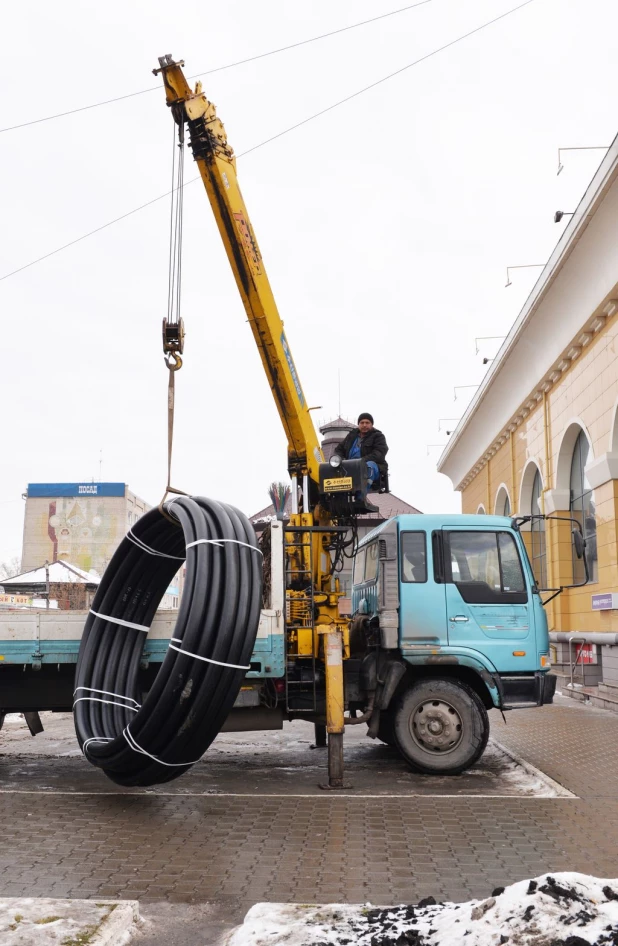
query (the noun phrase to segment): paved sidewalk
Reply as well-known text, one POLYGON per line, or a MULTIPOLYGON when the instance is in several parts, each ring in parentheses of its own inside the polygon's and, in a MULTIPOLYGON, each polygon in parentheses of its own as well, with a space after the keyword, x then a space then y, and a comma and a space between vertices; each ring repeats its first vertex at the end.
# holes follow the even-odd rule
MULTIPOLYGON (((580 797, 561 798, 457 796, 465 777, 449 778, 450 796, 424 794, 362 798, 332 792, 296 797, 255 792, 248 795, 114 794, 114 785, 104 783, 109 795, 92 794, 90 768, 84 768, 85 794, 74 783, 69 794, 55 794, 54 759, 45 759, 33 768, 32 756, 18 758, 24 778, 18 793, 0 795, 4 842, 0 851, 0 895, 139 899, 147 925, 137 941, 141 946, 171 945, 182 928, 187 941, 211 945, 222 928, 239 921, 251 904, 259 900, 310 902, 412 902, 429 894, 441 899, 465 900, 488 895, 493 888, 548 871, 569 870, 609 877, 618 876, 618 716, 558 698, 554 707, 509 714, 507 726, 492 712, 492 736, 580 797), (194 933, 209 926, 211 939, 194 939, 194 933)), ((0 755, 0 785, 17 759, 12 755, 0 755)), ((246 776, 240 764, 235 775, 240 783, 246 776)), ((287 787, 292 792, 296 776, 292 771, 287 787)))

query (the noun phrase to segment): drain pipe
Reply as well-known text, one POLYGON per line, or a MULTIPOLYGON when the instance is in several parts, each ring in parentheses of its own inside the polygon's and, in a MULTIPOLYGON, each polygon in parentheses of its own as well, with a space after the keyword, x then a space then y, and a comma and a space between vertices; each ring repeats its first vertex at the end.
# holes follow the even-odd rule
POLYGON ((551 643, 570 643, 571 639, 578 642, 595 644, 600 645, 614 646, 618 645, 618 633, 590 632, 549 632, 549 638, 551 643))

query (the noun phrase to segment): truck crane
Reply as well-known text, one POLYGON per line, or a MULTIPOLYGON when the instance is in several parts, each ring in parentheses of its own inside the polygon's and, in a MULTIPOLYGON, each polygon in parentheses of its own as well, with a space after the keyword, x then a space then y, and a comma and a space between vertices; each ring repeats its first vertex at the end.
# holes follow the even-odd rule
MULTIPOLYGON (((535 609, 534 629, 539 636, 535 649, 534 672, 524 679, 515 660, 512 680, 499 673, 491 659, 480 663, 474 655, 443 652, 444 601, 439 588, 439 608, 415 634, 406 629, 400 601, 408 599, 408 623, 416 624, 415 607, 410 586, 427 583, 427 528, 414 528, 401 516, 363 539, 354 568, 353 619, 351 626, 337 613, 339 590, 333 575, 331 552, 337 546, 337 530, 343 530, 366 505, 366 472, 363 461, 348 461, 331 471, 325 464, 248 213, 238 184, 234 154, 215 108, 203 92, 200 82, 192 89, 182 71, 183 64, 166 55, 158 60, 167 101, 183 141, 185 127, 237 284, 288 441, 288 467, 292 482, 292 515, 285 533, 285 586, 287 623, 287 665, 288 712, 297 710, 290 698, 290 674, 294 660, 311 657, 313 664, 309 671, 315 686, 317 658, 324 675, 330 787, 342 787, 344 708, 358 702, 363 710, 360 719, 369 721, 369 732, 397 745, 412 765, 430 771, 455 771, 470 764, 484 749, 489 733, 486 709, 494 705, 506 708, 510 687, 517 705, 538 705, 552 700, 556 678, 545 675, 549 665, 547 625, 542 607, 535 609), (417 582, 405 577, 403 563, 407 551, 410 577, 425 575, 417 582), (302 481, 302 512, 298 505, 298 481, 302 481), (402 660, 401 643, 408 636, 407 655, 402 660), (391 703, 397 693, 399 711, 393 715, 391 703), (344 682, 344 660, 350 670, 344 682)), ((487 604, 516 609, 534 585, 528 563, 528 587, 511 521, 503 534, 495 522, 488 536, 475 523, 467 549, 464 532, 443 531, 444 522, 435 521, 431 531, 436 587, 459 569, 458 577, 472 580, 494 556, 497 567, 488 601, 476 600, 487 610, 487 604), (508 559, 516 560, 516 576, 509 580, 508 559), (450 572, 446 558, 451 553, 450 572)), ((527 607, 513 621, 514 636, 531 632, 527 607)), ((464 613, 450 617, 447 625, 455 641, 457 625, 469 623, 471 617, 464 613)), ((474 615, 482 633, 493 614, 474 615)), ((313 714, 320 714, 314 691, 313 714)), ((459 600, 447 605, 457 611, 459 600)), ((503 641, 498 651, 504 663, 503 641)), ((493 649, 482 640, 485 651, 493 649)), ((163 335, 169 340, 169 325, 163 335)))
MULTIPOLYGON (((221 732, 282 728, 283 720, 306 719, 328 730, 329 788, 344 788, 343 737, 345 724, 368 723, 368 734, 396 747, 413 771, 440 775, 461 773, 481 756, 489 736, 488 710, 509 711, 552 703, 557 678, 550 673, 549 638, 541 591, 559 593, 561 589, 538 589, 522 533, 532 517, 473 515, 399 515, 385 521, 353 545, 352 620, 340 615, 337 568, 358 514, 373 508, 367 494, 366 461, 338 458, 326 464, 237 179, 235 157, 215 108, 198 85, 192 89, 182 71, 183 63, 166 56, 158 60, 167 102, 176 123, 182 148, 186 130, 287 437, 292 511, 289 522, 273 521, 264 532, 264 596, 256 638, 238 694, 221 732)), ((40 710, 67 711, 73 707, 75 671, 86 612, 0 613, 0 728, 6 712, 23 712, 34 735, 40 710)), ((159 610, 148 627, 128 624, 140 632, 138 693, 149 693, 174 639, 175 615, 159 610)), ((183 347, 183 325, 178 313, 163 323, 163 347, 169 364, 179 365, 183 347)), ((583 560, 588 581, 585 547, 579 524, 571 519, 574 554, 583 560)))

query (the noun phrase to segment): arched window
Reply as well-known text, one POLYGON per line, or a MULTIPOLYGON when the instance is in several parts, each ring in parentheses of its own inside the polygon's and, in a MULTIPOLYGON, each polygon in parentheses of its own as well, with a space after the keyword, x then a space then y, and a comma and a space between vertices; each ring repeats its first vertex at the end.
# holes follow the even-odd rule
POLYGON ((477 509, 477 515, 482 515, 486 514, 486 512, 484 507, 481 503, 477 509))
MULTIPOLYGON (((539 588, 547 588, 547 566, 545 524, 545 520, 532 518, 531 523, 531 562, 535 579, 539 588)), ((542 514, 541 504, 542 484, 540 473, 537 468, 532 485, 530 511, 530 516, 538 516, 542 514)))
POLYGON ((503 484, 498 491, 495 504, 495 514, 505 516, 507 517, 511 515, 511 507, 510 498, 505 486, 503 484))
MULTIPOLYGON (((570 508, 572 516, 577 519, 581 526, 586 540, 586 552, 590 573, 591 580, 597 580, 598 574, 595 504, 594 500, 594 494, 586 478, 585 469, 589 452, 589 443, 583 429, 577 437, 573 451, 570 476, 570 508)), ((583 581, 585 576, 583 561, 578 559, 573 552, 573 576, 575 582, 583 581)))

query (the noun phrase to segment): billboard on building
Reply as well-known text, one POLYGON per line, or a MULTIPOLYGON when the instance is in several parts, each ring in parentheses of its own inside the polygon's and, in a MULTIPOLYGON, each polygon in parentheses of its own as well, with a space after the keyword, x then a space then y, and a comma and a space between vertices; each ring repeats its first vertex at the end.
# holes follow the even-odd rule
POLYGON ((27 497, 66 497, 89 496, 124 497, 126 488, 125 483, 112 483, 108 482, 98 483, 92 482, 88 483, 29 483, 27 489, 27 497))

